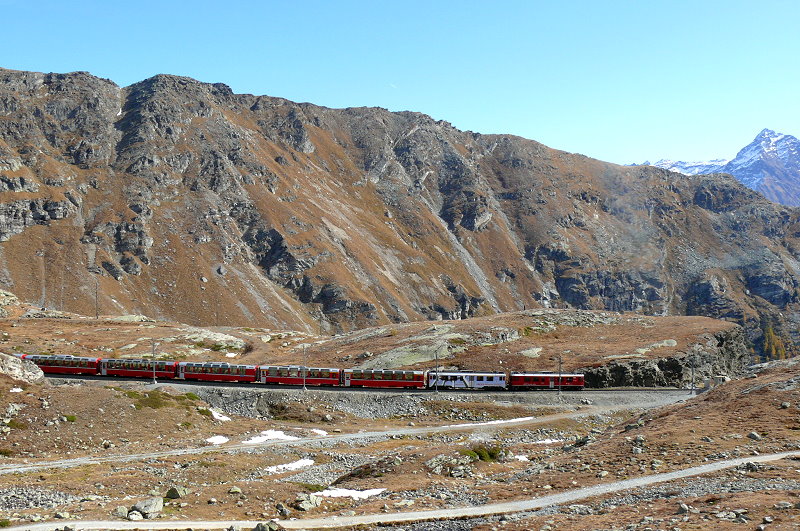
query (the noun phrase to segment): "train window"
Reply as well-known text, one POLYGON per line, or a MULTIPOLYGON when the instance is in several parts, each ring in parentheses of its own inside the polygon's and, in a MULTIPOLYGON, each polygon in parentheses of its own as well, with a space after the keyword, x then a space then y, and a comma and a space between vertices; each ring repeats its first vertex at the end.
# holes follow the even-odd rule
POLYGON ((404 380, 413 380, 413 373, 411 372, 406 372, 404 375, 404 380))
POLYGON ((477 381, 484 381, 484 377, 482 376, 477 376, 477 381))

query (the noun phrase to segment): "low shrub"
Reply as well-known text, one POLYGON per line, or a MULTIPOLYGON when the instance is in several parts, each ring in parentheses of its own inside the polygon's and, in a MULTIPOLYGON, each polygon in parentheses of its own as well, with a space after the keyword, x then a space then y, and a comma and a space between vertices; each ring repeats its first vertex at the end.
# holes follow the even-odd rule
POLYGON ((298 483, 299 486, 306 490, 310 492, 320 492, 325 490, 328 486, 318 484, 308 483, 298 483))

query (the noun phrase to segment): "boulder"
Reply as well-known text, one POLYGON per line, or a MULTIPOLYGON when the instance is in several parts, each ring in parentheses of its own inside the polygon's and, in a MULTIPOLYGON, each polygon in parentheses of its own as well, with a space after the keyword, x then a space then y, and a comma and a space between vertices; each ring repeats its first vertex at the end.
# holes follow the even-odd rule
POLYGON ((188 488, 181 486, 176 485, 170 488, 166 493, 165 497, 169 499, 178 499, 182 498, 186 496, 191 492, 188 488))
POLYGON ((163 499, 160 497, 152 497, 138 502, 133 506, 132 511, 140 512, 144 517, 149 519, 154 517, 163 510, 163 499))
POLYGON ((127 518, 128 520, 133 521, 139 521, 144 519, 144 516, 139 511, 133 510, 128 513, 127 518))
POLYGON ((127 507, 123 506, 117 506, 112 513, 112 516, 125 519, 126 518, 128 518, 129 509, 127 507))
POLYGON ((297 496, 295 501, 293 505, 296 509, 303 511, 308 511, 318 507, 322 504, 322 498, 313 494, 306 494, 302 493, 297 496))
POLYGON ((261 523, 257 524, 253 529, 253 531, 280 531, 286 528, 274 521, 268 521, 270 522, 261 523))
POLYGON ((10 377, 14 380, 27 383, 37 383, 42 382, 44 378, 44 374, 39 367, 29 361, 22 360, 14 356, 0 353, 0 373, 10 377))

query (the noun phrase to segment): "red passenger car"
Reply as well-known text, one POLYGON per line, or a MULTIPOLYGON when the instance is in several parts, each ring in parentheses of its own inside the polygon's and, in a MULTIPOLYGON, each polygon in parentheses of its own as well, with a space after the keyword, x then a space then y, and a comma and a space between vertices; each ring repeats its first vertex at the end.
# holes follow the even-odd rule
POLYGON ((176 377, 179 379, 186 379, 210 381, 243 382, 254 382, 256 378, 256 373, 257 367, 254 365, 247 365, 231 364, 223 362, 178 362, 176 377))
POLYGON ((529 373, 513 372, 510 374, 509 389, 514 390, 516 389, 523 390, 529 389, 534 390, 560 389, 565 390, 583 390, 585 383, 583 374, 551 373, 529 373))
POLYGON ((350 369, 343 369, 343 376, 342 385, 348 387, 398 388, 410 388, 421 389, 425 387, 424 371, 384 370, 376 369, 372 370, 350 369))
POLYGON ((295 366, 259 366, 256 381, 268 384, 320 386, 337 386, 340 382, 340 369, 336 368, 326 368, 295 366))
POLYGON ((174 361, 165 361, 137 359, 113 359, 103 358, 100 363, 100 374, 105 375, 131 377, 156 378, 175 378, 177 369, 178 362, 174 361))
POLYGON ((23 357, 23 359, 33 362, 45 373, 52 374, 86 374, 95 375, 99 373, 99 368, 100 358, 90 357, 79 357, 68 355, 46 355, 28 354, 23 357))

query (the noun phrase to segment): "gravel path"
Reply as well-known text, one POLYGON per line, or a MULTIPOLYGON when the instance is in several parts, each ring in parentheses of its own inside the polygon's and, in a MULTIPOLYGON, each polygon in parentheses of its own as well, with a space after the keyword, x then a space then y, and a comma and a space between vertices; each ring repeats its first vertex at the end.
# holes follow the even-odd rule
MULTIPOLYGON (((678 471, 651 475, 571 490, 544 497, 465 508, 364 515, 349 517, 331 517, 311 519, 283 520, 278 522, 286 529, 326 529, 362 525, 384 525, 396 523, 476 517, 507 513, 517 513, 570 503, 592 497, 652 485, 658 483, 714 472, 738 466, 748 462, 768 462, 800 455, 800 450, 714 462, 678 471)), ((160 521, 148 520, 145 526, 149 529, 169 529, 184 528, 225 529, 234 526, 253 529, 258 521, 160 521)), ((83 530, 118 529, 141 529, 143 523, 112 521, 85 521, 69 523, 76 529, 83 530)), ((19 530, 38 531, 54 531, 64 524, 51 522, 10 528, 19 530)))

